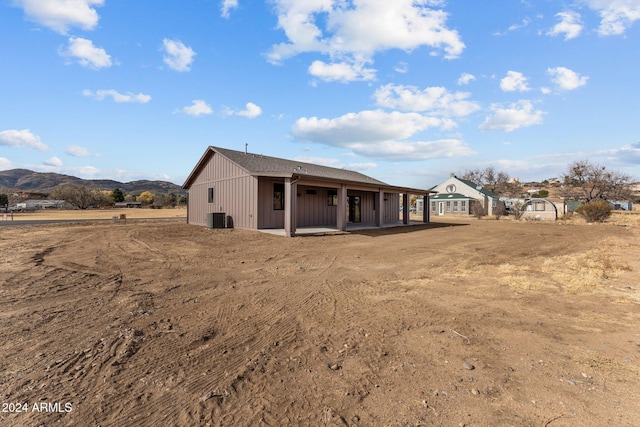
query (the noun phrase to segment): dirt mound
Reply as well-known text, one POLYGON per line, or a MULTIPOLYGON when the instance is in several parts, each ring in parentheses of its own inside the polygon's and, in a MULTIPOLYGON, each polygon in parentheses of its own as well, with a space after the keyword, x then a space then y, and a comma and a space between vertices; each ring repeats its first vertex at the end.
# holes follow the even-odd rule
POLYGON ((240 230, 212 230, 178 223, 149 221, 126 224, 61 225, 3 229, 0 244, 3 283, 0 287, 0 379, 3 407, 0 416, 3 425, 149 426, 168 425, 254 426, 259 425, 367 426, 494 425, 551 426, 600 425, 634 426, 640 423, 640 309, 640 287, 634 277, 639 261, 638 227, 567 225, 486 221, 438 225, 411 232, 378 231, 290 239, 240 230))

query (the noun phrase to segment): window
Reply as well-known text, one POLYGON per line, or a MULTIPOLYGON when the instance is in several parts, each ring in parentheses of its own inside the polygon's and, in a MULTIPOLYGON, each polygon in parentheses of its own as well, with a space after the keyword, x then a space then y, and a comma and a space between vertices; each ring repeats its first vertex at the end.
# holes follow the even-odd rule
POLYGON ((451 212, 451 201, 446 201, 446 210, 447 212, 451 212))
POLYGON ((328 196, 327 205, 330 206, 337 206, 338 204, 337 191, 338 190, 330 189, 328 191, 328 196))
POLYGON ((536 201, 533 203, 534 211, 545 211, 545 202, 537 201, 536 201))
POLYGON ((214 188, 208 188, 208 203, 214 203, 214 188))
POLYGON ((432 212, 436 212, 436 203, 435 201, 431 201, 431 210, 432 212))
POLYGON ((274 183, 273 196, 273 209, 276 210, 284 210, 284 184, 280 183, 274 183))
POLYGON ((453 210, 454 212, 458 212, 458 201, 454 201, 453 204, 453 210))
POLYGON ((461 211, 466 213, 467 212, 466 205, 466 201, 462 201, 460 202, 461 204, 461 211))

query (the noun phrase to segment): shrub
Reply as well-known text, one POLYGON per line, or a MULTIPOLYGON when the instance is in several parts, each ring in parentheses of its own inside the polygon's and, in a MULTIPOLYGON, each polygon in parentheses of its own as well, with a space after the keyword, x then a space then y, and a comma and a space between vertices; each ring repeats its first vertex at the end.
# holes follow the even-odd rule
POLYGON ((584 217, 589 223, 596 222, 603 222, 610 217, 612 210, 611 206, 604 200, 601 199, 597 199, 581 205, 576 209, 576 213, 577 213, 584 217))
POLYGON ((506 208, 504 203, 500 202, 495 206, 494 205, 493 211, 494 219, 499 220, 501 216, 506 215, 506 208))
POLYGON ((473 201, 472 204, 471 209, 471 213, 475 218, 480 219, 485 215, 486 215, 486 211, 483 205, 478 201, 473 201))

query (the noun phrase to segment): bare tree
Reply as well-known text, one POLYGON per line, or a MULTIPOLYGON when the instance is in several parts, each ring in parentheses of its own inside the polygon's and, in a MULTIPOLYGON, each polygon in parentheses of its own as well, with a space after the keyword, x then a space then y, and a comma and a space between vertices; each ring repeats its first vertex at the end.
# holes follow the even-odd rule
POLYGON ((70 204, 75 206, 80 209, 86 209, 94 204, 94 192, 85 185, 80 186, 74 185, 58 185, 53 191, 50 196, 52 199, 63 200, 70 204))
POLYGON ((595 199, 614 200, 624 200, 629 199, 631 195, 628 184, 631 180, 631 176, 627 174, 617 171, 609 171, 603 166, 584 160, 572 162, 568 167, 566 172, 563 176, 564 187, 563 188, 563 196, 568 199, 581 200, 587 203, 595 199))
POLYGON ((509 182, 510 177, 506 172, 497 170, 493 166, 489 166, 484 169, 475 168, 471 170, 467 170, 462 174, 461 178, 482 186, 486 188, 490 191, 497 194, 508 194, 510 195, 514 193, 514 184, 509 182))

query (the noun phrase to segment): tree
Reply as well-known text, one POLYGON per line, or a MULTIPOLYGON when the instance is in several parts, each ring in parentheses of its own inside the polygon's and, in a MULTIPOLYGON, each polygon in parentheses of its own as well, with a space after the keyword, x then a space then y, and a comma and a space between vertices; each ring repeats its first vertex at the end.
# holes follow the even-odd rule
POLYGON ((154 198, 153 194, 147 191, 143 191, 138 197, 137 195, 137 201, 142 203, 143 204, 147 205, 153 203, 154 198))
POLYGON ((482 186, 494 193, 499 194, 511 194, 515 185, 509 182, 511 177, 505 172, 496 170, 492 165, 483 169, 478 168, 470 170, 465 170, 464 174, 462 174, 461 178, 482 186))
POLYGON ((8 207, 9 201, 8 195, 3 193, 0 193, 0 206, 8 207))
POLYGON ((72 205, 80 209, 86 209, 94 204, 94 194, 91 189, 84 185, 79 186, 77 185, 60 185, 55 187, 50 196, 52 199, 63 200, 72 205))
POLYGON ((566 172, 562 177, 564 183, 563 194, 567 199, 578 200, 588 203, 593 200, 599 199, 610 200, 628 200, 631 196, 628 185, 631 179, 630 175, 617 171, 609 171, 603 166, 584 160, 572 162, 568 167, 566 172))
POLYGON ((118 188, 117 188, 113 190, 111 196, 113 200, 114 203, 118 203, 126 201, 125 200, 125 196, 122 191, 118 188))

